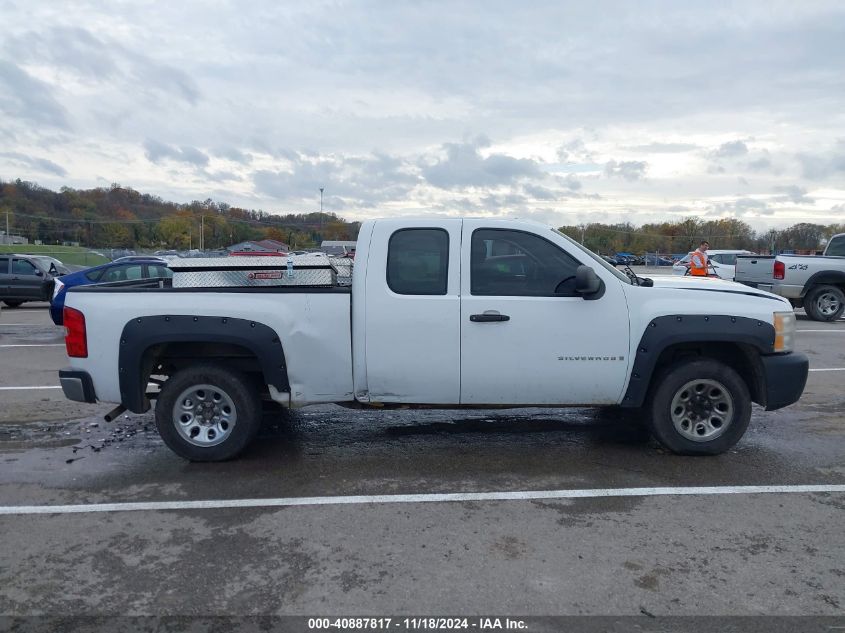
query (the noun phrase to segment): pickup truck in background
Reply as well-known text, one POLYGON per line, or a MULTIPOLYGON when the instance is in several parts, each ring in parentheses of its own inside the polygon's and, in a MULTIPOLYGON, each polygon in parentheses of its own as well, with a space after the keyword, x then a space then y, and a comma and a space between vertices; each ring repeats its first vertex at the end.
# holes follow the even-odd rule
POLYGON ((775 256, 737 256, 735 280, 750 287, 774 293, 788 299, 794 307, 803 307, 809 318, 818 321, 833 321, 841 318, 845 309, 845 234, 837 234, 830 239, 822 256, 781 255, 775 256))
POLYGON ((499 219, 389 219, 365 221, 360 230, 355 261, 326 257, 238 258, 172 261, 173 279, 124 285, 72 287, 67 293, 63 316, 70 367, 59 372, 64 394, 73 401, 118 403, 107 419, 127 410, 143 414, 155 403, 156 426, 167 446, 189 460, 214 461, 235 457, 254 439, 261 422, 262 399, 290 408, 328 402, 355 408, 469 408, 619 406, 639 411, 659 443, 678 454, 718 454, 732 447, 745 433, 754 401, 771 411, 796 402, 803 391, 808 371, 808 358, 793 351, 795 316, 789 302, 775 295, 721 280, 673 277, 650 280, 621 272, 562 233, 536 222, 499 219))

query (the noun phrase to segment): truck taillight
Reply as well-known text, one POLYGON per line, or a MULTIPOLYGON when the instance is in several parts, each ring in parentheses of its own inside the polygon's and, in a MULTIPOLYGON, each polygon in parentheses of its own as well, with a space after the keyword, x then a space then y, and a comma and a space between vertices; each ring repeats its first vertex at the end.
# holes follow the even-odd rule
POLYGON ((63 312, 63 323, 66 332, 65 339, 67 353, 69 357, 84 358, 88 358, 86 325, 84 314, 80 311, 69 307, 64 307, 63 312))
POLYGON ((785 265, 782 261, 775 260, 773 270, 773 278, 777 280, 783 280, 785 277, 785 265))

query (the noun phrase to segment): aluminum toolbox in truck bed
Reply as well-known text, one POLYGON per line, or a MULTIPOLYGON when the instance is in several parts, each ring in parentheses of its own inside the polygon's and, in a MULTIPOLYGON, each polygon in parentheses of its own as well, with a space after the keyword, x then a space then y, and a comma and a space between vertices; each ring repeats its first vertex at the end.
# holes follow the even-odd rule
POLYGON ((275 257, 262 256, 252 257, 184 258, 168 258, 168 266, 173 272, 173 287, 263 287, 286 286, 325 287, 345 285, 347 280, 351 280, 351 266, 344 261, 343 265, 335 264, 334 259, 319 255, 286 256, 275 257))

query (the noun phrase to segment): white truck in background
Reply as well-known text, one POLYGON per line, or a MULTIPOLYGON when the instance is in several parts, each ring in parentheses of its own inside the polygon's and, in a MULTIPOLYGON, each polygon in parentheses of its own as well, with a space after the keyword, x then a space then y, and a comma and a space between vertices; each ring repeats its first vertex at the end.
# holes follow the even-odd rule
POLYGON ((737 257, 735 280, 750 287, 771 292, 788 299, 794 307, 803 307, 810 318, 817 321, 837 321, 845 312, 845 234, 838 234, 831 237, 822 256, 783 255, 771 256, 750 255, 737 257))
POLYGON ((174 269, 174 278, 141 286, 80 286, 69 290, 63 314, 70 367, 59 372, 64 394, 73 401, 118 403, 112 417, 126 409, 141 414, 155 405, 156 425, 167 446, 189 460, 214 461, 235 457, 254 439, 260 425, 262 398, 293 408, 320 403, 383 409, 398 407, 485 408, 583 406, 619 406, 641 411, 654 436, 667 448, 679 454, 721 454, 744 435, 754 401, 770 411, 796 402, 803 391, 808 371, 807 357, 793 351, 795 318, 791 305, 780 297, 722 280, 668 277, 653 281, 622 273, 560 232, 539 223, 501 219, 392 219, 365 221, 360 230, 351 284, 326 283, 322 268, 339 262, 263 257, 261 261, 191 260, 190 270, 174 269), (211 287, 208 276, 229 280, 224 287, 211 287), (236 288, 231 280, 239 275, 249 280, 236 288))

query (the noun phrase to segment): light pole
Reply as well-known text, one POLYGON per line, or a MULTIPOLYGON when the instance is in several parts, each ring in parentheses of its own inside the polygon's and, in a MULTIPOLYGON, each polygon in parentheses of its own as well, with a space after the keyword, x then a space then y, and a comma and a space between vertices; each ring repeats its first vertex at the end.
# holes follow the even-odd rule
POLYGON ((320 193, 320 209, 319 222, 320 230, 322 229, 322 225, 323 203, 323 197, 324 187, 320 187, 319 189, 320 193))

